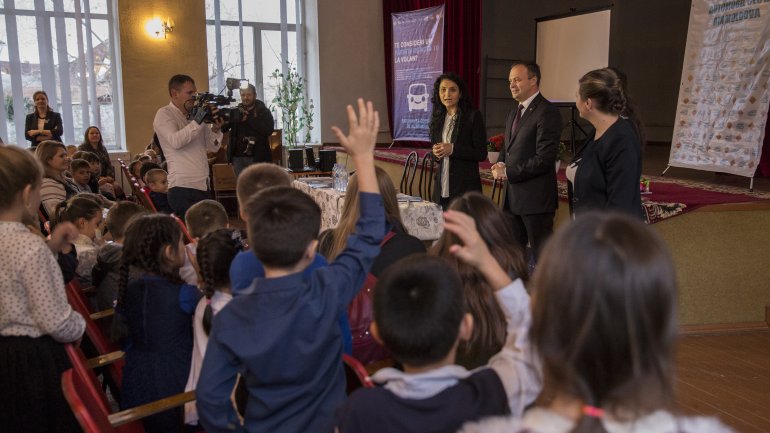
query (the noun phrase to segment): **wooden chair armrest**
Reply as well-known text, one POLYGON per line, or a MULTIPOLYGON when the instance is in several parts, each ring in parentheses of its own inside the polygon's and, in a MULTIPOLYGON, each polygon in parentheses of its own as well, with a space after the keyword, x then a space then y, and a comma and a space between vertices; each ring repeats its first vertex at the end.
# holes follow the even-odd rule
POLYGON ((171 396, 149 403, 108 415, 109 420, 113 427, 117 427, 173 408, 181 406, 184 404, 195 400, 195 390, 171 396))
POLYGON ((118 360, 122 359, 126 354, 122 351, 116 351, 107 354, 98 356, 87 360, 88 366, 90 368, 95 368, 104 366, 109 365, 113 363, 118 360))
POLYGON ((103 318, 110 317, 114 315, 114 309, 112 308, 108 308, 108 309, 91 314, 90 317, 93 320, 98 320, 103 318))

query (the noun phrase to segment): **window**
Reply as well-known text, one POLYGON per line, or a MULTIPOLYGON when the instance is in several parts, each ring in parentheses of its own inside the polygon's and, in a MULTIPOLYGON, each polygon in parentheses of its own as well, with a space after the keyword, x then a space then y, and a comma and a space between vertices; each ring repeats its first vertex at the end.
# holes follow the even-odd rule
MULTIPOLYGON (((288 64, 296 66, 298 71, 303 71, 301 53, 302 22, 300 14, 303 0, 266 0, 257 2, 248 0, 206 0, 207 38, 209 58, 209 91, 216 94, 224 91, 226 78, 245 78, 257 88, 257 97, 270 107, 275 94, 276 83, 270 76, 277 68, 286 74, 288 64)), ((280 117, 273 109, 273 117, 280 128, 280 117)))
POLYGON ((111 42, 117 40, 114 23, 113 0, 5 0, 0 8, 0 87, 5 109, 0 120, 0 136, 5 142, 28 146, 24 136, 25 116, 33 111, 32 93, 43 88, 48 95, 49 104, 54 111, 61 113, 64 127, 63 141, 67 144, 80 144, 87 127, 94 125, 100 127, 107 149, 123 148, 120 110, 118 73, 112 66, 119 63, 115 45, 111 42))

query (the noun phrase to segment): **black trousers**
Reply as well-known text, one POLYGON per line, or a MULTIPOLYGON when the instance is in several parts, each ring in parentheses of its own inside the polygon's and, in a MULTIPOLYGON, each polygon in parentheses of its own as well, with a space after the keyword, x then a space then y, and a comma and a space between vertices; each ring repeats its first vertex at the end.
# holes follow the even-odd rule
POLYGON ((535 262, 537 262, 541 251, 545 243, 553 232, 555 212, 550 212, 546 213, 521 215, 511 214, 513 223, 513 231, 520 247, 524 250, 526 258, 526 247, 529 242, 535 262))
POLYGON ((197 189, 182 187, 173 187, 168 190, 168 198, 169 204, 177 216, 184 220, 187 210, 194 204, 206 199, 210 199, 212 195, 207 191, 202 191, 197 189))

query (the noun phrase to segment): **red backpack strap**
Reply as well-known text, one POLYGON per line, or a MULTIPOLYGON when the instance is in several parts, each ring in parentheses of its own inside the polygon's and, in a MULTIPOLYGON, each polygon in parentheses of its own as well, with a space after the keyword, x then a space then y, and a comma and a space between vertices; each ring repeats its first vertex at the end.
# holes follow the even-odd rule
POLYGON ((395 232, 391 230, 383 237, 383 239, 380 244, 380 247, 384 246, 387 242, 391 240, 396 234, 395 232))

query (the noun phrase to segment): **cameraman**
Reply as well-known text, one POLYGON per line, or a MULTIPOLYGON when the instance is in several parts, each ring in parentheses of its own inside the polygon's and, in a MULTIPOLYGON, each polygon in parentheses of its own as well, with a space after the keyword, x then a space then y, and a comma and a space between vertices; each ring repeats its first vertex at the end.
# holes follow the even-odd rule
POLYGON ((272 115, 263 102, 256 98, 256 90, 254 84, 249 84, 247 88, 240 90, 241 102, 240 106, 242 117, 223 126, 223 131, 231 130, 229 144, 227 150, 227 156, 233 167, 237 177, 248 165, 259 162, 272 162, 272 156, 268 138, 273 132, 274 121, 272 115))
POLYGON ((168 179, 168 201, 175 214, 183 218, 188 208, 199 201, 210 198, 209 187, 209 169, 207 152, 217 152, 221 146, 223 120, 216 116, 217 109, 213 106, 208 110, 201 110, 195 120, 188 120, 188 115, 193 103, 193 96, 196 92, 196 87, 192 78, 186 75, 174 75, 169 81, 168 85, 171 102, 157 111, 153 124, 154 129, 167 161, 168 179), (203 115, 210 110, 215 120, 210 126, 203 123, 203 115))

